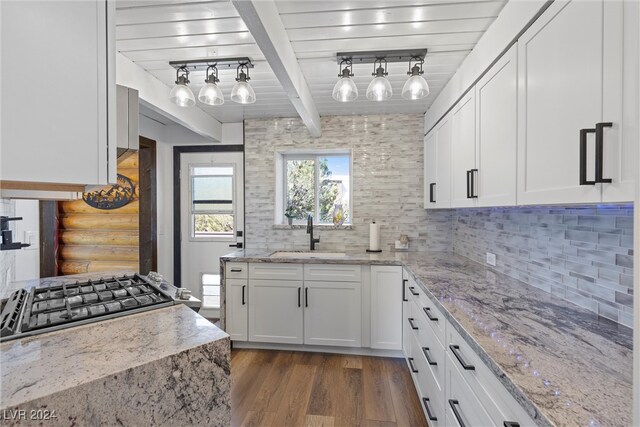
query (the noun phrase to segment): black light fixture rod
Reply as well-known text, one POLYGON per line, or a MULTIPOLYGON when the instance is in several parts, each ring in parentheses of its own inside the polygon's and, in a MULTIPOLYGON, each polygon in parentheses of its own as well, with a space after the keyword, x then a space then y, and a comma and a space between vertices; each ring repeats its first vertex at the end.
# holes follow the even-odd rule
POLYGON ((382 58, 389 62, 407 62, 413 58, 425 58, 429 49, 425 48, 424 49, 402 50, 376 51, 343 52, 337 52, 336 57, 338 64, 347 59, 351 60, 353 64, 372 64, 381 59, 382 58))
POLYGON ((234 57, 232 58, 213 58, 189 60, 177 61, 170 61, 169 65, 176 69, 186 68, 192 71, 205 70, 210 66, 214 66, 218 69, 235 69, 239 63, 245 64, 246 68, 255 68, 249 57, 234 57))

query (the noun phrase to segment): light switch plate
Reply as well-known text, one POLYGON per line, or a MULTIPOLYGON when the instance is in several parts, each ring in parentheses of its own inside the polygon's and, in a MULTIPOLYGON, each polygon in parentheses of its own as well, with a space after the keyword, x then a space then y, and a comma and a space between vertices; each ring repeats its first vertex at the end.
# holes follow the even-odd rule
POLYGON ((490 252, 486 252, 486 263, 492 266, 496 266, 496 254, 490 252))

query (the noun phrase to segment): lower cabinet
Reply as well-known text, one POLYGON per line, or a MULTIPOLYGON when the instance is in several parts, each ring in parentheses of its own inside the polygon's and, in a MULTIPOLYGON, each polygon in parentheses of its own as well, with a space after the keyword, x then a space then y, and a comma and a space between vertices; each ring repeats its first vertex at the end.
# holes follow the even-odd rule
POLYGON ((247 279, 226 279, 226 303, 228 307, 232 307, 232 310, 227 310, 227 319, 226 317, 227 332, 230 336, 230 339, 234 341, 247 341, 248 337, 248 283, 247 279))
POLYGON ((402 350, 402 285, 402 266, 377 266, 373 265, 371 269, 370 291, 371 299, 371 349, 402 350))
POLYGON ((290 344, 303 344, 303 313, 302 300, 303 282, 296 280, 256 280, 249 278, 249 286, 250 302, 248 316, 248 341, 290 344))
POLYGON ((352 347, 360 347, 362 334, 361 319, 361 282, 311 281, 304 281, 304 344, 352 347))

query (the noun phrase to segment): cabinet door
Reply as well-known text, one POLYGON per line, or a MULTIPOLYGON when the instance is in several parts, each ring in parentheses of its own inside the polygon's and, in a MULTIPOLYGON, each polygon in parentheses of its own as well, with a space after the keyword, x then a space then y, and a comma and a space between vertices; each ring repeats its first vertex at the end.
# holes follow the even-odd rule
POLYGON ((114 162, 111 166, 115 172, 115 103, 110 106, 109 99, 115 95, 115 47, 113 43, 115 1, 98 0, 75 2, 45 1, 17 1, 1 2, 0 33, 2 58, 2 118, 2 154, 0 179, 10 181, 87 185, 106 184, 108 180, 109 160, 114 162), (111 131, 114 144, 110 147, 108 143, 111 131))
POLYGON ((229 334, 232 341, 246 341, 248 336, 248 283, 246 279, 226 279, 226 332, 229 334))
POLYGON ((452 132, 451 116, 447 114, 436 127, 436 155, 437 161, 436 174, 436 208, 451 208, 451 142, 452 132))
POLYGON ((476 153, 478 206, 500 206, 516 204, 517 124, 517 45, 514 45, 481 79, 476 85, 476 126, 477 148, 476 153))
MULTIPOLYGON (((580 185, 580 164, 584 164, 588 180, 595 180, 595 146, 593 134, 588 134, 586 162, 581 162, 580 149, 580 129, 594 129, 595 124, 603 121, 604 98, 616 97, 610 93, 603 95, 613 85, 619 85, 620 79, 615 76, 620 58, 611 58, 604 25, 608 21, 607 10, 619 2, 599 1, 574 1, 555 1, 544 14, 523 34, 518 43, 518 204, 599 202, 601 198, 601 185, 580 185)), ((606 115, 606 120, 619 124, 619 117, 606 115)), ((610 98, 606 104, 616 104, 610 98)))
POLYGON ((436 139, 437 132, 434 130, 425 136, 424 141, 424 209, 430 209, 435 208, 436 204, 437 170, 437 162, 436 139))
POLYGON ((402 267, 398 266, 371 266, 371 348, 379 349, 402 350, 402 267))
POLYGON ((411 357, 411 345, 412 333, 408 319, 412 317, 412 303, 408 296, 409 291, 408 289, 410 280, 407 274, 403 273, 405 278, 403 280, 403 291, 402 298, 403 296, 402 311, 402 344, 403 354, 407 357, 411 357))
POLYGON ((257 280, 249 279, 249 293, 251 297, 249 305, 249 341, 260 342, 298 344, 303 344, 303 318, 302 297, 303 281, 269 280, 257 280))
POLYGON ((476 151, 475 133, 476 135, 475 92, 473 87, 454 107, 452 111, 451 161, 451 207, 470 207, 475 206, 475 199, 472 197, 476 190, 471 188, 471 182, 475 177, 476 151), (474 177, 470 177, 473 172, 474 177))
POLYGON ((304 282, 304 343, 312 345, 324 345, 350 347, 360 347, 362 334, 361 321, 361 282, 308 281, 304 282))

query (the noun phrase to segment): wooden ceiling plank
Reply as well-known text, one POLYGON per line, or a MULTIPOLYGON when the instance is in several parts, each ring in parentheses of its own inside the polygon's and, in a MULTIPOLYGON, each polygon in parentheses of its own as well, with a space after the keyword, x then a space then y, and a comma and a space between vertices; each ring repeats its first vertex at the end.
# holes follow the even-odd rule
POLYGON ((179 36, 185 36, 193 34, 207 34, 248 31, 242 20, 237 16, 232 18, 207 19, 179 22, 165 22, 134 25, 120 25, 116 27, 116 40, 121 40, 158 37, 179 36))
POLYGON ((116 25, 121 25, 144 24, 177 21, 185 21, 202 19, 221 18, 229 18, 238 16, 237 12, 230 2, 214 2, 208 1, 203 3, 183 4, 163 4, 150 7, 138 8, 125 8, 117 10, 116 19, 116 25))

